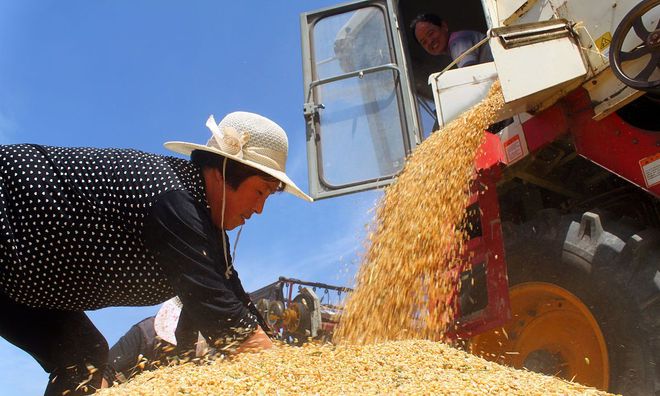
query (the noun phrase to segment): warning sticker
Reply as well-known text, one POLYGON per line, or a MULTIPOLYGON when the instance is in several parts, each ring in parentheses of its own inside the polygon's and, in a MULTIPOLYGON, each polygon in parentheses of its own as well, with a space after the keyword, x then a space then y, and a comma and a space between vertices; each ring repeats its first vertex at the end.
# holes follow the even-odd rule
POLYGON ((515 135, 510 139, 503 143, 506 158, 508 163, 511 163, 523 157, 523 150, 519 135, 515 135))
POLYGON ((612 36, 610 32, 605 33, 595 40, 595 43, 597 47, 600 51, 602 51, 609 46, 612 40, 612 36))
POLYGON ((647 188, 660 184, 660 153, 644 158, 639 161, 642 172, 643 173, 647 188))

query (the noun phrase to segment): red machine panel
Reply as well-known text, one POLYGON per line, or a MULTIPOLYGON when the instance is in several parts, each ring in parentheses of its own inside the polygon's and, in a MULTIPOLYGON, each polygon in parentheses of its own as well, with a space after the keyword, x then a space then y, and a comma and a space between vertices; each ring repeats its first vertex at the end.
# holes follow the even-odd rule
POLYGON ((570 129, 575 138, 576 149, 579 154, 660 198, 660 132, 643 130, 635 127, 625 122, 615 113, 599 121, 593 120, 592 113, 584 111, 576 114, 570 121, 570 129))

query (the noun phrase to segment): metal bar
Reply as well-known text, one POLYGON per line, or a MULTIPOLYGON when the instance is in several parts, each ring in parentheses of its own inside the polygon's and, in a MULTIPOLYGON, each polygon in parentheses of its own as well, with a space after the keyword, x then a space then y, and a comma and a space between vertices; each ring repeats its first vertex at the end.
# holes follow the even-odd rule
POLYGON ((330 285, 318 282, 312 282, 304 281, 292 278, 279 277, 279 281, 298 284, 304 286, 308 286, 324 288, 332 290, 340 291, 345 292, 351 292, 353 289, 345 287, 337 286, 330 285))
POLYGON ((341 80, 356 77, 362 77, 366 74, 372 73, 385 70, 393 70, 400 74, 399 68, 396 64, 391 63, 364 69, 358 70, 353 72, 340 75, 324 79, 312 81, 309 86, 307 97, 305 101, 308 102, 311 97, 312 89, 317 86, 341 80))
POLYGON ((570 36, 572 33, 567 21, 563 19, 556 20, 516 25, 507 27, 495 28, 491 30, 491 36, 499 38, 504 48, 508 49, 556 39, 570 36))

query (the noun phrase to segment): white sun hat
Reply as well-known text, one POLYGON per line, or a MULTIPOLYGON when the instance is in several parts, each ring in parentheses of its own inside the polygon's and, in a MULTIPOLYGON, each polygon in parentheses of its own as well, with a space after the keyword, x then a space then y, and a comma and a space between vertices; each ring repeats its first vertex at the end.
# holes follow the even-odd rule
POLYGON ((288 139, 283 129, 273 121, 257 114, 246 112, 233 112, 225 116, 217 125, 212 114, 208 119, 205 125, 211 130, 212 134, 206 145, 176 141, 165 142, 164 146, 168 149, 181 154, 189 155, 195 150, 201 150, 217 154, 259 170, 280 180, 285 186, 283 190, 312 203, 312 198, 299 189, 296 185, 285 173, 285 166, 288 153, 288 139))

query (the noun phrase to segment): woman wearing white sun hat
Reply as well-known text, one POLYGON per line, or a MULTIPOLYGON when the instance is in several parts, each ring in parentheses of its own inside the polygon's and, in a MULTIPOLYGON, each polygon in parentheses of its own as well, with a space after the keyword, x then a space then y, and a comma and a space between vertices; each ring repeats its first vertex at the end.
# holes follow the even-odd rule
POLYGON ((241 226, 254 213, 260 214, 270 193, 281 190, 311 201, 285 174, 288 145, 285 132, 274 122, 253 113, 236 112, 228 115, 217 125, 211 116, 206 124, 213 134, 206 145, 182 142, 168 142, 165 146, 171 150, 191 156, 191 161, 126 149, 68 148, 27 144, 0 146, 0 307, 4 314, 0 327, 0 336, 31 354, 51 376, 45 394, 89 394, 100 385, 108 354, 108 344, 83 311, 112 306, 129 306, 158 304, 177 295, 183 303, 182 316, 213 345, 223 348, 234 345, 239 352, 254 347, 270 347, 270 341, 260 328, 256 317, 249 308, 232 263, 225 231, 241 226))

